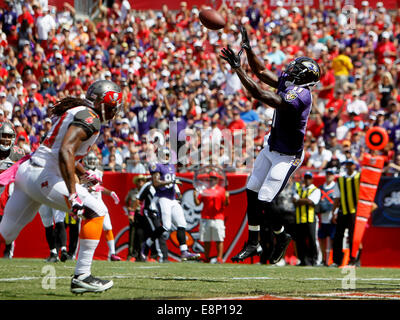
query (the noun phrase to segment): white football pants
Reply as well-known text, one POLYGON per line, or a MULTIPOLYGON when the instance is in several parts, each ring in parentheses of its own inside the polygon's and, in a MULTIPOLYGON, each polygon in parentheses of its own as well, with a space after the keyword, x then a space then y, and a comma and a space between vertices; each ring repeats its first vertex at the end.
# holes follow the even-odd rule
POLYGON ((267 202, 271 202, 285 186, 290 177, 300 166, 304 158, 304 151, 300 159, 293 155, 285 155, 274 151, 270 151, 268 143, 266 144, 255 160, 253 169, 247 184, 247 188, 258 193, 258 199, 267 202))
MULTIPOLYGON (((0 233, 8 244, 15 240, 20 232, 28 223, 32 221, 42 204, 46 205, 52 208, 66 212, 70 212, 70 204, 68 200, 69 194, 68 190, 59 170, 58 164, 49 162, 44 168, 35 166, 31 164, 30 160, 25 161, 18 169, 14 185, 14 191, 6 205, 3 218, 0 224, 0 233)), ((85 207, 91 210, 98 216, 104 216, 108 211, 103 201, 94 198, 83 186, 76 184, 76 190, 85 207)))

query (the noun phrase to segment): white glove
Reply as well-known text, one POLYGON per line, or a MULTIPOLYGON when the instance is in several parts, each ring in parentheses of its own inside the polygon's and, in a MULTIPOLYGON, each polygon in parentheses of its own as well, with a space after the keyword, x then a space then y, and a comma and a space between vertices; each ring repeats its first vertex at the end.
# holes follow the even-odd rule
POLYGON ((117 194, 113 191, 112 191, 110 195, 113 199, 116 205, 117 204, 121 201, 120 200, 117 194))
POLYGON ((93 186, 97 184, 101 184, 101 182, 95 173, 94 171, 88 170, 88 172, 87 170, 83 176, 81 176, 81 181, 83 184, 87 184, 89 186, 93 186))

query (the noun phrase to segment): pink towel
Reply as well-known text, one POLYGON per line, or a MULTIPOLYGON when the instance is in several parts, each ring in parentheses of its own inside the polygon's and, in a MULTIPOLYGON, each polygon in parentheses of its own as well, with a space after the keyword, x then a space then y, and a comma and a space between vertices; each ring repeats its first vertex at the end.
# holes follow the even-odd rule
POLYGON ((31 156, 30 154, 25 156, 19 160, 10 167, 0 174, 0 184, 1 186, 5 186, 15 181, 15 177, 18 169, 21 164, 32 157, 31 156))

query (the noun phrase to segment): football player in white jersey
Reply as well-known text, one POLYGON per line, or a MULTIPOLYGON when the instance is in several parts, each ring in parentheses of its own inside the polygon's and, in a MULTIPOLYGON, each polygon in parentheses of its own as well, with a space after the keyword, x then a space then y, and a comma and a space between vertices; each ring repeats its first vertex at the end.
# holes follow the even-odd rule
POLYGON ((44 204, 56 209, 71 213, 82 218, 80 234, 80 245, 77 262, 71 282, 71 292, 75 293, 94 292, 101 292, 113 287, 113 281, 96 278, 91 275, 91 267, 94 253, 100 240, 104 218, 108 210, 104 203, 100 202, 83 186, 78 183, 75 176, 87 176, 90 180, 90 175, 86 173, 84 167, 78 163, 85 155, 98 138, 101 124, 114 118, 122 104, 122 95, 121 88, 113 82, 106 80, 99 80, 90 85, 87 91, 85 99, 70 97, 64 98, 51 109, 52 114, 55 118, 51 129, 46 138, 28 160, 19 163, 15 176, 14 191, 6 205, 2 222, 0 224, 0 243, 8 244, 15 240, 20 232, 35 216, 40 206, 44 204))
MULTIPOLYGON (((94 151, 90 151, 84 159, 84 165, 90 175, 94 176, 99 182, 93 185, 93 182, 89 181, 86 186, 91 194, 100 201, 102 201, 102 193, 111 196, 116 204, 120 203, 119 202, 119 198, 115 192, 108 189, 102 186, 102 182, 103 172, 99 168, 99 160, 94 151)), ((121 261, 121 258, 116 254, 115 249, 115 244, 111 221, 109 213, 107 212, 104 219, 103 226, 108 247, 109 247, 109 257, 111 261, 121 261)))
MULTIPOLYGON (((16 162, 22 158, 25 154, 24 150, 15 145, 16 133, 14 128, 12 124, 6 121, 4 122, 0 122, 0 173, 4 171, 10 167, 16 162)), ((12 182, 9 184, 4 186, 0 185, 0 222, 2 219, 5 205, 13 191, 14 186, 12 182)), ((11 259, 13 256, 14 246, 14 242, 13 242, 5 246, 4 254, 3 257, 11 259)))

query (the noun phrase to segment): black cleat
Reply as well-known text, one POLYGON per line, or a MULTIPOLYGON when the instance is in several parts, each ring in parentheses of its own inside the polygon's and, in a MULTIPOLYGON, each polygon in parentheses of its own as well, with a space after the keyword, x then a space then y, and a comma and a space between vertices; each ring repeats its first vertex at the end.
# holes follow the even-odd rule
POLYGON ((85 277, 82 275, 78 276, 74 276, 71 281, 71 292, 75 294, 82 294, 86 292, 93 292, 97 293, 105 291, 109 289, 113 286, 113 281, 111 280, 104 280, 97 278, 94 277, 90 275, 85 277))
POLYGON ((50 256, 44 261, 54 263, 59 261, 58 255, 55 253, 50 253, 50 256))
POLYGON ((259 244, 253 245, 248 244, 246 243, 241 251, 235 256, 231 258, 231 261, 234 262, 239 262, 244 260, 248 258, 253 256, 258 255, 262 252, 262 249, 260 245, 259 244))
POLYGON ((71 260, 72 258, 68 253, 66 250, 62 250, 61 253, 60 258, 61 262, 64 262, 68 260, 71 260))
POLYGON ((291 242, 292 238, 288 233, 284 232, 283 233, 276 236, 276 243, 273 250, 270 260, 269 260, 271 264, 275 264, 277 263, 282 259, 286 252, 287 248, 291 242))

